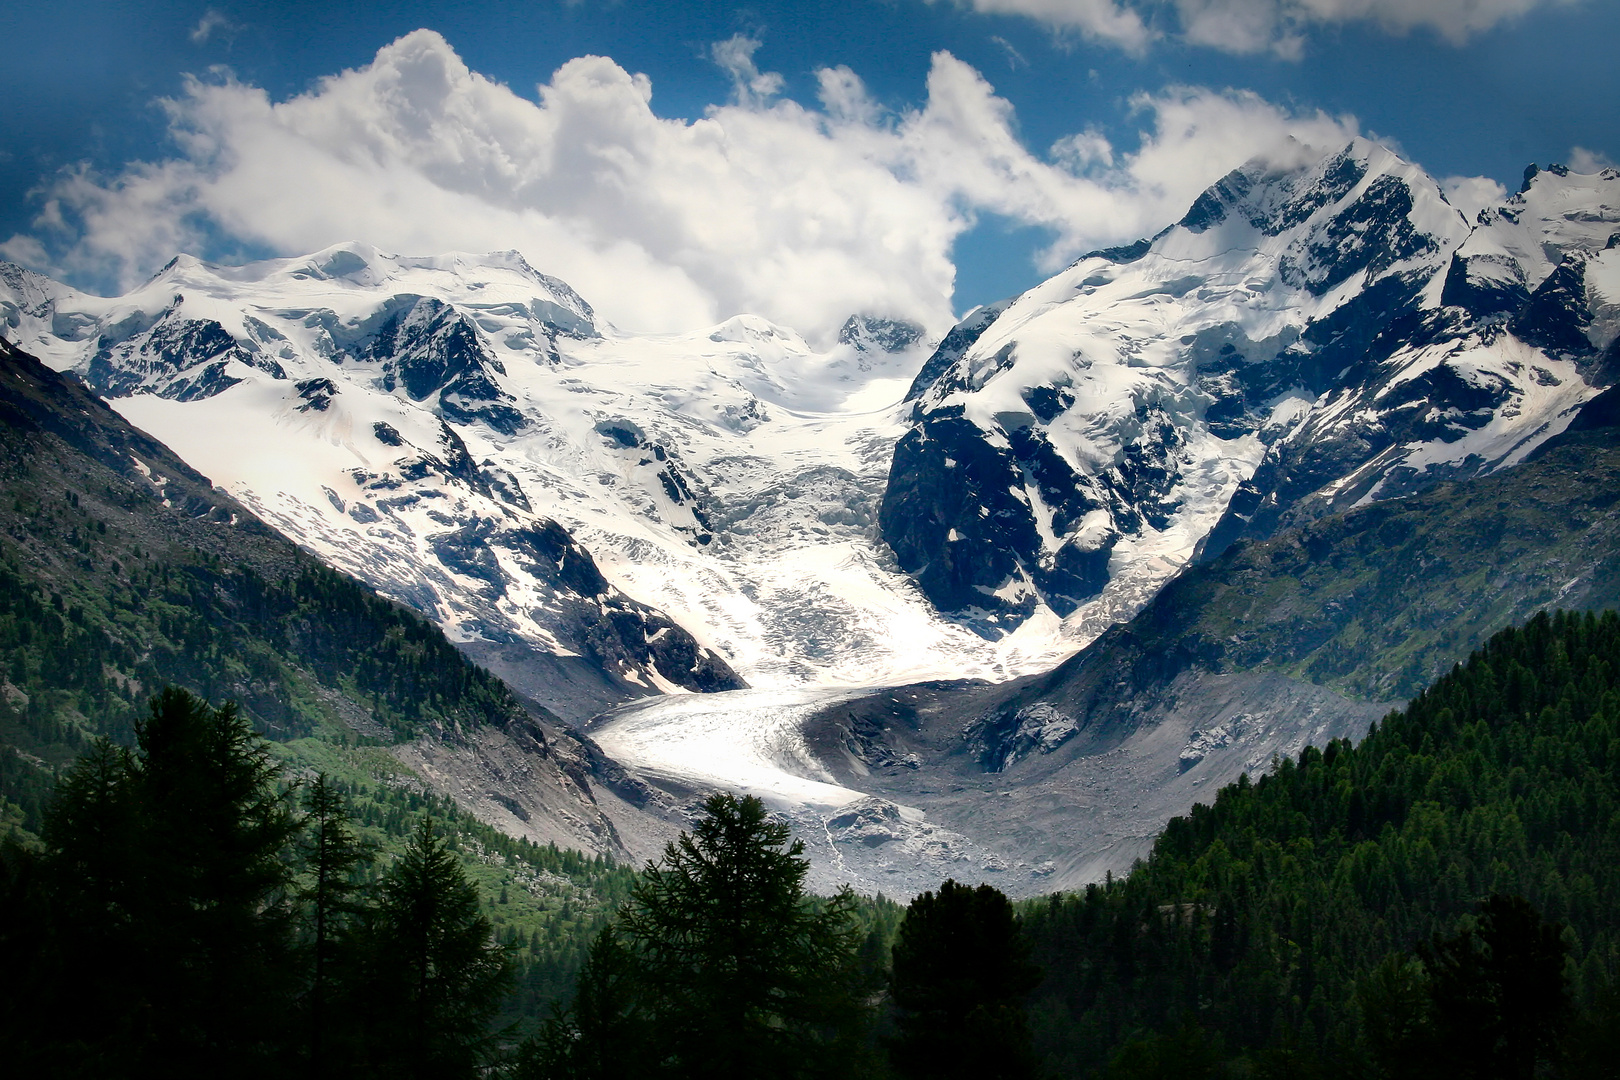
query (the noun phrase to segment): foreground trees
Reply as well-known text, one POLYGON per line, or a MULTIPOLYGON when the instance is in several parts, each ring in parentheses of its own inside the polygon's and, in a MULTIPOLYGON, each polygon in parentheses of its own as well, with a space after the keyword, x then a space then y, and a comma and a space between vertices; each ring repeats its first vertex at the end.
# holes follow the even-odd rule
POLYGON ((1354 745, 1340 740, 1278 761, 1258 779, 1245 778, 1166 826, 1150 856, 1123 878, 1028 907, 1025 922, 1049 975, 1030 1009, 1039 1052, 1062 1075, 1146 1075, 1170 1062, 1214 1061, 1222 1070, 1269 1069, 1296 1075, 1447 1076, 1606 1075, 1620 1018, 1614 990, 1620 979, 1620 615, 1538 615, 1520 629, 1505 631, 1354 745), (1447 1043, 1442 1070, 1413 1050, 1434 1039, 1447 1043))
POLYGON ((478 910, 478 893, 425 819, 409 849, 382 875, 375 897, 360 896, 354 874, 370 853, 355 840, 342 798, 322 776, 310 787, 302 819, 267 745, 230 704, 216 709, 179 689, 160 692, 137 730, 134 751, 100 743, 63 778, 46 816, 43 853, 8 845, 0 862, 0 945, 4 946, 8 978, 0 981, 0 1036, 20 1074, 46 1076, 271 1076, 299 1067, 319 1076, 474 1077, 486 1057, 488 1024, 505 991, 506 961, 478 910))
POLYGON ((1041 981, 1041 970, 1029 960, 1029 948, 1008 897, 987 884, 973 888, 948 879, 936 893, 924 892, 911 903, 893 949, 892 995, 898 1030, 891 1053, 895 1072, 910 1079, 1018 1080, 1038 1075, 1025 1012, 1025 1000, 1041 981))
POLYGON ((716 794, 705 803, 706 819, 667 847, 662 863, 649 866, 617 923, 595 942, 571 1014, 554 1022, 528 1068, 538 1076, 811 1077, 852 1075, 867 1052, 868 994, 856 956, 860 938, 852 917, 854 898, 847 890, 827 902, 808 897, 802 884, 809 865, 785 824, 769 820, 760 799, 716 794))

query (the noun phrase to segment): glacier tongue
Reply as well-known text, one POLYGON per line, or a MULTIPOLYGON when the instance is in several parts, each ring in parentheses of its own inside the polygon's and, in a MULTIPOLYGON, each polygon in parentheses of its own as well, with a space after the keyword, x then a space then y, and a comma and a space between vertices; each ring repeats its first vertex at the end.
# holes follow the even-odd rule
MULTIPOLYGON (((639 694, 662 699, 610 713, 594 729, 605 748, 679 797, 716 785, 758 791, 790 818, 816 860, 817 883, 903 888, 1012 867, 991 848, 835 779, 802 736, 805 719, 860 687, 1041 672, 1137 611, 1190 559, 1332 510, 1515 464, 1620 370, 1620 173, 1535 172, 1515 198, 1467 223, 1419 168, 1360 139, 1331 153, 1294 146, 1233 171, 1153 240, 1088 256, 1024 295, 971 313, 931 353, 922 329, 872 313, 854 314, 829 349, 749 314, 691 334, 636 335, 608 325, 566 284, 536 271, 517 252, 405 257, 351 242, 306 256, 224 268, 182 255, 125 297, 95 297, 0 263, 0 322, 11 340, 112 398, 118 409, 316 555, 425 613, 531 696, 556 683, 555 706, 578 720, 639 694)), ((1059 738, 1060 728, 1037 716, 1030 738, 1059 738)))
POLYGON ((536 271, 516 252, 405 257, 351 242, 305 256, 224 268, 181 255, 127 296, 94 298, 13 266, 0 267, 0 312, 14 340, 114 397, 118 407, 314 552, 432 616, 461 641, 536 648, 605 665, 624 693, 721 689, 733 669, 753 686, 872 684, 942 676, 1003 678, 1048 667, 1131 613, 1190 558, 1311 514, 1515 462, 1551 434, 1610 373, 1620 321, 1619 175, 1538 171, 1515 198, 1467 223, 1422 171, 1386 148, 1361 140, 1330 153, 1292 145, 1228 174, 1154 240, 1091 255, 1018 298, 974 311, 929 354, 921 329, 871 313, 855 314, 827 350, 753 315, 687 334, 633 335, 606 324, 564 283, 536 271), (566 529, 567 543, 535 538, 546 521, 566 529))

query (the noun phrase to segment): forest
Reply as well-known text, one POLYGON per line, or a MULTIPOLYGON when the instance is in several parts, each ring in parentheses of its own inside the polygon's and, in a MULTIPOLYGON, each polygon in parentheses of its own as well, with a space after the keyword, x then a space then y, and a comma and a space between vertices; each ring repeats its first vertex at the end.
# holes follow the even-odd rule
POLYGON ((101 739, 54 785, 37 840, 18 830, 4 848, 0 933, 12 977, 5 979, 5 1046, 29 1076, 195 1075, 230 1061, 232 1074, 571 1077, 655 1076, 908 1077, 1612 1077, 1614 1031, 1620 1031, 1620 942, 1613 916, 1620 879, 1620 616, 1546 614, 1501 634, 1354 745, 1335 741, 1231 786, 1166 827, 1150 855, 1123 878, 1015 905, 993 888, 947 882, 908 905, 805 893, 802 849, 756 799, 714 795, 693 827, 625 885, 609 917, 579 933, 590 941, 570 993, 515 1009, 517 942, 503 942, 458 847, 472 839, 430 803, 409 818, 409 841, 382 859, 357 825, 353 789, 322 774, 291 778, 237 709, 166 689, 135 723, 132 748, 101 739))

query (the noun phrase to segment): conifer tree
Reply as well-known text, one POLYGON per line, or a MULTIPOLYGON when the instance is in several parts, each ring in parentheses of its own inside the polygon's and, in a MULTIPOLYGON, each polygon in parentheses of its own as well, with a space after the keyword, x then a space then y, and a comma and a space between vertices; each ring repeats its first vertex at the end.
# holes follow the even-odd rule
POLYGON ((973 888, 948 879, 937 893, 923 892, 909 907, 893 951, 892 992, 899 1034, 892 1044, 891 1061, 896 1072, 905 1077, 992 1080, 1032 1077, 1035 1070, 1024 1000, 1040 981, 1040 970, 1029 960, 1029 950, 1008 897, 988 884, 973 888))
POLYGON ((785 823, 770 820, 760 799, 716 793, 705 802, 705 818, 666 847, 662 862, 648 865, 613 929, 599 938, 580 977, 580 994, 569 1017, 552 1025, 543 1058, 552 1075, 578 1077, 629 1075, 717 1078, 848 1076, 860 1072, 868 1017, 858 952, 861 937, 852 918, 855 897, 846 890, 827 902, 814 899, 803 890, 808 863, 785 823))
POLYGON ((285 962, 292 945, 289 842, 298 824, 278 781, 281 772, 267 745, 229 703, 216 709, 183 690, 168 687, 153 699, 150 715, 138 725, 135 779, 143 920, 156 1050, 177 1068, 207 1070, 209 1061, 232 1060, 239 1075, 270 1069, 270 1049, 291 999, 293 972, 285 962))
POLYGON ((547 1020, 538 1039, 531 1040, 521 1048, 517 1080, 611 1080, 643 1074, 655 1076, 662 1056, 650 1012, 644 1007, 645 993, 638 958, 626 945, 615 926, 609 925, 592 941, 586 963, 579 974, 574 998, 568 1011, 558 1011, 547 1020))
POLYGON ((406 852, 388 870, 381 881, 378 902, 366 932, 364 968, 351 1000, 356 1018, 366 1026, 362 1073, 393 1078, 451 1078, 476 1076, 495 1049, 488 1028, 511 982, 507 952, 494 942, 490 921, 480 912, 480 895, 445 838, 424 815, 406 852))
POLYGON ((306 882, 298 892, 305 909, 309 946, 310 980, 305 1002, 308 1038, 308 1059, 313 1075, 330 1075, 333 1063, 327 1047, 333 983, 339 950, 363 906, 357 896, 360 886, 354 872, 372 857, 371 847, 356 837, 345 797, 324 772, 306 787, 304 798, 306 815, 301 843, 306 882))
POLYGON ((1569 1018, 1571 1004, 1564 976, 1565 945, 1561 939, 1562 927, 1545 921, 1523 898, 1493 895, 1480 906, 1477 923, 1448 938, 1437 937, 1418 950, 1428 974, 1438 1068, 1478 1080, 1528 1080, 1554 1061, 1558 1039, 1569 1018))
POLYGON ((292 993, 288 841, 298 826, 277 783, 280 771, 265 745, 230 704, 217 709, 182 690, 169 688, 152 699, 149 716, 137 724, 134 754, 101 742, 65 777, 47 815, 44 833, 49 887, 63 924, 74 931, 59 938, 63 985, 76 987, 74 1005, 97 1019, 79 1035, 87 1071, 100 1075, 142 1074, 160 1068, 176 1075, 203 1073, 228 1059, 236 1076, 274 1072, 284 1014, 292 993))

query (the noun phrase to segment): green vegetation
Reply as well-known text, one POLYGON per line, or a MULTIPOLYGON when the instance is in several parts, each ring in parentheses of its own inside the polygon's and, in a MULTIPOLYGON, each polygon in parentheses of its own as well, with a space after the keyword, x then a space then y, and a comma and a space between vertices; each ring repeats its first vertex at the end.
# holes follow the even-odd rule
POLYGON ((1167 827, 1129 877, 1014 907, 995 889, 947 884, 908 907, 805 895, 803 850, 757 800, 715 795, 703 819, 638 876, 597 865, 601 895, 567 940, 592 940, 570 1002, 533 1036, 501 1018, 538 1012, 539 991, 517 1009, 507 987, 519 949, 502 947, 494 902, 478 881, 575 858, 421 815, 444 805, 391 784, 387 769, 356 779, 371 748, 319 745, 350 777, 314 773, 295 789, 284 785, 277 755, 295 762, 302 739, 274 751, 231 709, 210 710, 180 691, 161 694, 132 751, 101 741, 63 779, 46 819, 41 855, 9 847, 0 897, 0 940, 23 974, 9 984, 7 1044, 34 1070, 119 1075, 157 1058, 181 1063, 223 1053, 246 1073, 330 1066, 346 1075, 462 1075, 503 1064, 524 1080, 629 1076, 1330 1077, 1401 1080, 1444 1073, 1474 1080, 1612 1076, 1612 1033, 1620 1028, 1620 925, 1620 616, 1558 613, 1505 632, 1354 746, 1340 740, 1231 786, 1167 827), (86 1029, 75 1010, 81 1004, 109 1021, 86 1029))
POLYGON ((637 872, 608 858, 511 837, 463 812, 448 798, 436 795, 383 747, 363 745, 344 747, 315 736, 272 745, 272 750, 287 766, 287 775, 307 783, 323 782, 344 800, 355 838, 373 853, 373 869, 362 871, 367 880, 375 881, 377 869, 400 857, 424 814, 432 819, 480 893, 483 915, 490 920, 496 939, 511 951, 515 986, 502 1007, 503 1021, 534 1023, 552 1004, 567 997, 592 939, 629 895, 637 872))
POLYGON ((346 838, 342 799, 318 780, 308 801, 316 831, 300 860, 298 840, 312 823, 300 815, 270 748, 231 705, 215 709, 182 690, 166 689, 137 726, 133 752, 101 740, 64 778, 47 812, 42 848, 6 847, 0 888, 15 975, 4 982, 5 1044, 13 1064, 29 1075, 201 1076, 227 1063, 232 1076, 274 1076, 299 1066, 317 1075, 473 1077, 491 1056, 488 1030, 506 989, 510 962, 479 910, 478 893, 430 820, 423 817, 406 849, 369 887, 353 879, 366 853, 346 838))
POLYGON ((1522 898, 1557 928, 1559 979, 1589 1018, 1603 1015, 1620 963, 1620 617, 1546 614, 1494 637, 1478 654, 1376 727, 1361 744, 1309 748, 1252 784, 1245 779, 1168 825, 1147 858, 1127 878, 1028 905, 1025 926, 1048 973, 1033 1005, 1038 1046, 1059 1073, 1085 1075, 1112 1066, 1119 1075, 1162 1074, 1173 1060, 1188 1075, 1216 1075, 1219 1069, 1289 1068, 1296 1073, 1379 1075, 1386 1064, 1365 1007, 1382 978, 1387 993, 1430 1004, 1412 1016, 1430 1028, 1413 1037, 1445 1039, 1445 999, 1431 996, 1462 947, 1444 944, 1450 934, 1490 936, 1492 895, 1522 898))
POLYGON ((552 1022, 543 1043, 533 1049, 529 1071, 538 1076, 591 1077, 654 1075, 677 1077, 840 1077, 862 1074, 871 1016, 866 999, 875 973, 862 968, 854 896, 847 890, 828 901, 815 901, 802 889, 808 862, 785 824, 768 819, 761 800, 716 793, 705 802, 706 818, 666 848, 662 863, 647 867, 612 927, 596 939, 571 1013, 552 1022))
POLYGON ((285 780, 312 780, 321 773, 354 814, 356 832, 375 852, 368 883, 403 854, 423 813, 430 815, 481 895, 498 940, 510 947, 518 977, 506 1013, 534 1017, 567 991, 592 936, 627 895, 634 873, 600 858, 517 840, 491 829, 435 794, 388 747, 413 736, 455 738, 480 725, 532 724, 526 711, 500 682, 469 662, 426 620, 324 566, 263 525, 159 444, 131 428, 83 387, 0 344, 0 631, 0 832, 37 842, 54 785, 102 737, 130 749, 149 697, 161 686, 176 685, 211 701, 231 700, 255 730, 270 737, 285 780))
POLYGON ((1007 898, 988 884, 973 888, 947 880, 937 894, 925 891, 911 903, 893 948, 890 986, 897 1035, 890 1041, 893 1070, 904 1078, 961 1078, 965 1080, 1022 1080, 1038 1075, 1023 1001, 1041 981, 1042 970, 1029 960, 1029 943, 1007 898))
MULTIPOLYGON (((1501 1077, 1612 1075, 1620 991, 1620 617, 1544 614, 1499 635, 1355 744, 1311 748, 1171 823, 1129 877, 1012 909, 996 891, 948 885, 911 905, 804 895, 802 855, 754 800, 711 799, 708 817, 641 875, 598 858, 506 837, 438 797, 388 750, 398 739, 523 720, 522 706, 424 621, 299 553, 87 394, 26 365, 0 388, 0 837, 0 950, 8 962, 0 1019, 9 1065, 27 1075, 106 1076, 211 1072, 465 1075, 500 1063, 552 1004, 573 998, 512 1066, 527 1075, 913 1075, 1501 1077), (1032 954, 1046 974, 1024 1007, 1032 954)), ((1143 658, 1232 669, 1267 666, 1367 697, 1414 693, 1489 628, 1563 598, 1588 607, 1620 600, 1611 508, 1620 490, 1620 454, 1597 432, 1559 441, 1542 460, 1488 479, 1351 512, 1233 552, 1176 580, 1128 631, 1143 658)))
POLYGON ((1263 543, 1242 544, 1174 579, 1129 626, 1146 666, 1195 663, 1217 671, 1277 670, 1366 701, 1406 700, 1416 695, 1496 631, 1552 606, 1588 610, 1620 606, 1620 518, 1612 512, 1620 493, 1620 451, 1613 428, 1562 436, 1547 445, 1538 459, 1491 476, 1443 485, 1417 496, 1380 502, 1290 529, 1263 543))

